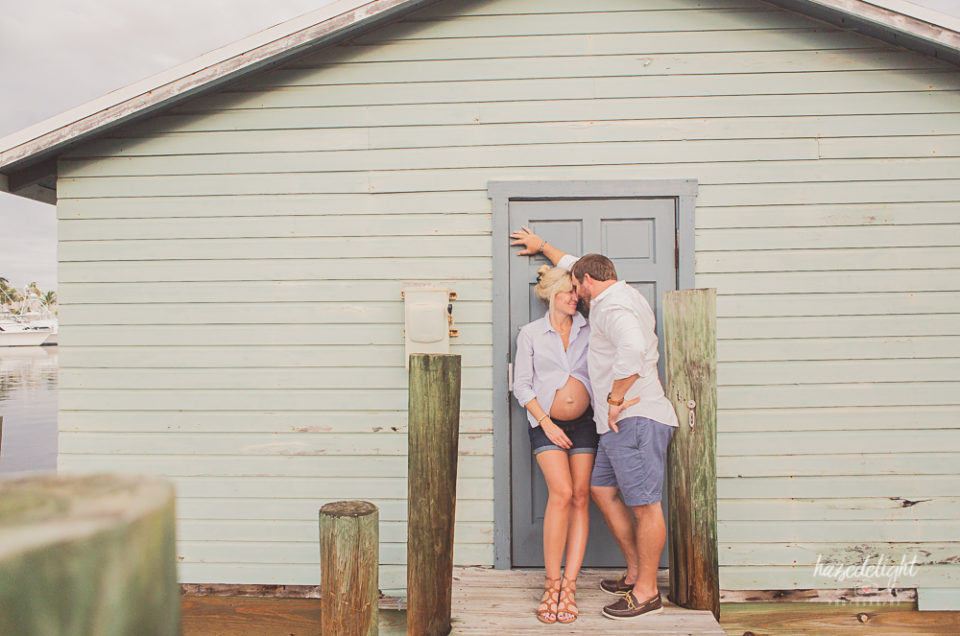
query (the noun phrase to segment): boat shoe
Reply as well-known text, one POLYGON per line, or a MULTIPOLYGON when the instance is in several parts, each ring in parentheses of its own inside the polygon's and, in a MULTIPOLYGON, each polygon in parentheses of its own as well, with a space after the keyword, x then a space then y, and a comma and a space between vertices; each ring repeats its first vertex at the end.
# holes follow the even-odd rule
POLYGON ((628 620, 640 617, 646 615, 658 614, 663 612, 661 597, 659 593, 642 603, 638 601, 632 592, 627 592, 621 596, 619 600, 614 603, 603 608, 602 612, 605 617, 616 620, 628 620))
POLYGON ((608 594, 617 595, 622 595, 633 590, 633 585, 625 583, 627 573, 625 570, 620 577, 616 579, 603 579, 600 583, 600 589, 608 594))

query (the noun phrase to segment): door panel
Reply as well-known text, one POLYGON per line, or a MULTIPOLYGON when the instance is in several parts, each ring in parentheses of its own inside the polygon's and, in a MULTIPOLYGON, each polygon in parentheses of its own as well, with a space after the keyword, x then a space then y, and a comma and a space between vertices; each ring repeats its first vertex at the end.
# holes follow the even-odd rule
MULTIPOLYGON (((678 288, 675 263, 677 198, 673 197, 626 197, 622 198, 594 198, 509 200, 509 228, 515 229, 525 225, 559 249, 577 255, 594 252, 603 253, 613 261, 619 276, 644 294, 658 315, 657 326, 661 347, 660 373, 663 374, 662 338, 657 301, 662 292, 678 288)), ((530 451, 525 410, 511 397, 510 407, 512 534, 512 564, 516 567, 542 567, 542 521, 548 493, 543 476, 530 451)), ((509 260, 511 360, 515 359, 517 333, 523 325, 544 315, 546 308, 533 294, 537 268, 548 261, 543 257, 517 257, 513 254, 509 260)), ((591 503, 590 537, 584 563, 588 567, 622 567, 623 559, 599 513, 591 503)), ((660 562, 666 566, 666 548, 660 562)))

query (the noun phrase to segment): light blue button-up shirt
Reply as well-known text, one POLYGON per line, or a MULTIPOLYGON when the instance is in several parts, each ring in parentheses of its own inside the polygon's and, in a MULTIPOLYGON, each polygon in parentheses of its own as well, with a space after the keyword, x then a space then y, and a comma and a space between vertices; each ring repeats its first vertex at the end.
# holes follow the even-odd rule
MULTIPOLYGON (((585 318, 579 313, 574 314, 567 349, 564 349, 561 335, 551 326, 548 311, 543 318, 531 322, 521 327, 517 340, 517 356, 514 368, 514 379, 513 392, 520 405, 525 407, 535 397, 545 412, 549 413, 557 391, 562 388, 571 376, 583 383, 593 400, 588 371, 588 348, 590 329, 585 318)), ((528 419, 532 428, 539 425, 533 415, 528 412, 528 419)))

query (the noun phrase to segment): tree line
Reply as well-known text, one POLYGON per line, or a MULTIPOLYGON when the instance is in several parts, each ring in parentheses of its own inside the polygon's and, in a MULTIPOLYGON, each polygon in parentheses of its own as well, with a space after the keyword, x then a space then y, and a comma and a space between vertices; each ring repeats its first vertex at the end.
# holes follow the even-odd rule
POLYGON ((13 311, 22 310, 26 307, 30 300, 34 297, 43 305, 52 310, 58 301, 57 296, 55 291, 42 291, 39 287, 36 282, 29 283, 23 291, 17 289, 17 288, 10 285, 9 280, 4 277, 0 276, 0 306, 13 311))

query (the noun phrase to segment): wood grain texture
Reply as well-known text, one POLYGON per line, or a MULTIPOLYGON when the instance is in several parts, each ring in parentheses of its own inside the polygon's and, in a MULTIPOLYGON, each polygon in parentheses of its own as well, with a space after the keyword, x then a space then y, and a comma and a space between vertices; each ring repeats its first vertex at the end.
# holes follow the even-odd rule
POLYGON ((666 392, 679 416, 680 423, 668 448, 667 471, 669 514, 670 598, 679 605, 693 609, 708 609, 719 618, 719 587, 717 539, 717 501, 716 480, 717 418, 716 289, 667 291, 662 300, 665 347, 666 392))
POLYGON ((321 625, 322 633, 332 636, 377 636, 378 630, 379 513, 376 506, 367 501, 339 501, 326 504, 319 510, 319 530, 321 573, 321 625))
POLYGON ((956 634, 960 628, 960 613, 946 611, 918 612, 913 603, 899 603, 841 602, 831 605, 820 603, 743 603, 723 604, 721 608, 721 624, 728 634, 739 636, 746 633, 781 635, 805 633, 884 634, 956 634))
POLYGON ((13 477, 0 483, 0 632, 6 636, 65 636, 75 634, 167 636, 180 635, 179 595, 176 566, 173 488, 161 479, 114 475, 13 477))
POLYGON ((678 606, 667 599, 667 571, 661 570, 658 574, 658 583, 663 599, 664 613, 629 621, 615 621, 605 618, 601 613, 601 608, 617 599, 599 590, 600 579, 611 577, 611 570, 582 569, 578 578, 577 601, 581 613, 574 623, 565 625, 558 623, 547 626, 536 620, 535 611, 543 590, 543 570, 495 570, 488 568, 458 568, 454 571, 453 608, 453 629, 451 634, 503 635, 524 634, 705 634, 718 635, 724 633, 712 613, 704 610, 691 610, 678 606))
MULTIPOLYGON (((183 629, 182 636, 321 636, 321 603, 320 599, 244 597, 215 597, 187 594, 182 598, 183 629)), ((382 608, 379 614, 379 633, 383 636, 397 636, 405 633, 405 612, 394 609, 382 608)))
POLYGON ((444 636, 450 631, 452 575, 454 559, 455 506, 457 498, 457 467, 461 380, 461 359, 458 355, 414 354, 410 356, 408 487, 407 587, 408 599, 407 633, 414 636, 444 636))

